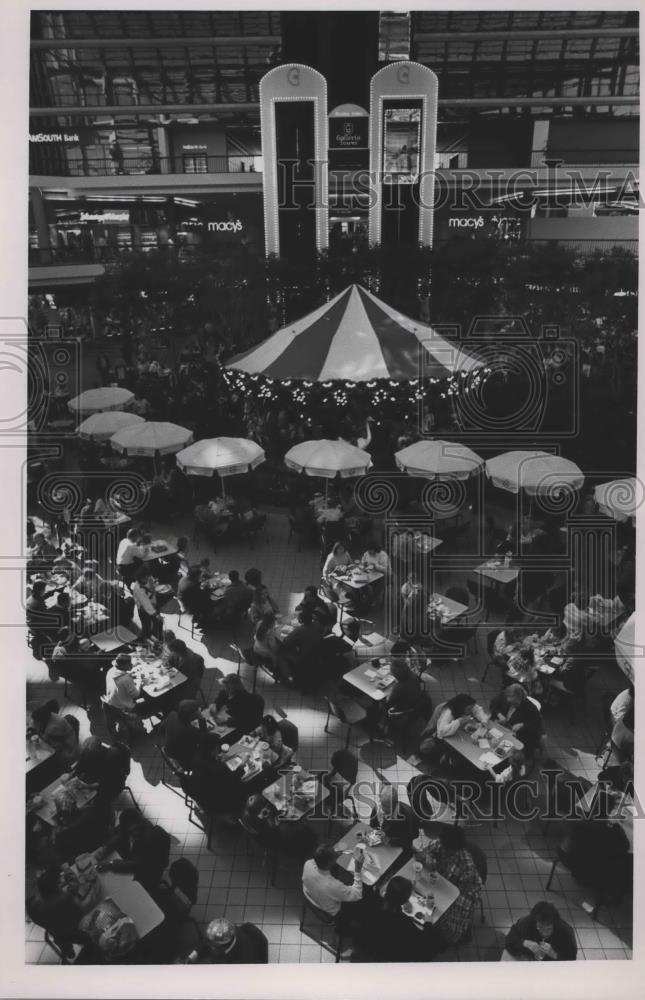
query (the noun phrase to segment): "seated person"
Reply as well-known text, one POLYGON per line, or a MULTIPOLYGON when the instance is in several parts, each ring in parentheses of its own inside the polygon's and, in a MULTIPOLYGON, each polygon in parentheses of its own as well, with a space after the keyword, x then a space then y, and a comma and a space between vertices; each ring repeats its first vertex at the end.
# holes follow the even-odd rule
POLYGON ((319 597, 317 587, 311 585, 306 587, 303 597, 299 604, 295 608, 296 612, 306 609, 310 611, 314 620, 318 621, 326 630, 331 629, 336 622, 337 616, 336 609, 319 597))
POLYGON ((36 881, 37 892, 27 900, 27 914, 34 923, 43 928, 50 934, 66 958, 72 958, 74 954, 73 943, 84 944, 88 942, 87 937, 77 928, 82 915, 72 896, 72 887, 64 882, 60 867, 52 866, 41 872, 36 881))
POLYGON ((305 821, 294 822, 287 820, 282 822, 276 807, 260 794, 254 794, 248 798, 242 813, 242 821, 256 833, 261 842, 271 849, 296 857, 311 858, 317 844, 317 837, 310 825, 305 821))
POLYGON ((547 902, 538 902, 526 917, 521 918, 513 924, 506 938, 505 949, 514 957, 528 960, 573 961, 577 956, 577 945, 574 930, 560 915, 556 907, 547 902))
POLYGON ((307 683, 313 679, 319 666, 325 629, 313 617, 310 611, 306 609, 300 612, 298 618, 300 624, 286 636, 283 642, 283 653, 291 667, 291 673, 300 683, 307 683))
POLYGON ((26 602, 26 621, 33 638, 33 645, 34 655, 41 659, 43 647, 54 644, 55 634, 59 627, 57 617, 49 608, 46 603, 47 583, 43 580, 34 580, 31 595, 26 602))
POLYGON ((634 757, 634 740, 635 710, 633 702, 632 705, 618 721, 616 721, 612 729, 611 738, 612 744, 616 749, 620 762, 629 761, 633 761, 634 757))
POLYGON ((165 737, 164 750, 186 770, 191 770, 196 761, 208 756, 219 747, 219 739, 213 734, 208 732, 206 722, 200 713, 197 701, 190 699, 183 699, 175 710, 170 712, 165 720, 164 727, 165 737))
POLYGON ((328 583, 334 584, 332 575, 335 569, 347 566, 352 563, 352 557, 345 547, 340 541, 334 544, 326 558, 322 571, 322 577, 328 583))
POLYGON ((56 824, 53 828, 51 843, 54 854, 59 861, 71 863, 79 854, 97 849, 105 842, 113 819, 113 812, 106 797, 97 797, 81 809, 77 807, 75 799, 71 796, 66 806, 59 805, 56 816, 56 824))
POLYGON ((93 568, 86 568, 72 586, 72 590, 86 597, 90 601, 102 604, 106 604, 105 589, 105 582, 93 568))
POLYGON ((180 604, 188 614, 192 615, 198 624, 206 621, 213 613, 213 603, 210 598, 210 592, 202 588, 201 577, 201 571, 199 566, 191 566, 184 577, 180 579, 177 589, 177 597, 180 604))
POLYGON ((198 807, 208 814, 235 816, 239 815, 245 797, 248 793, 248 786, 241 783, 241 769, 233 773, 226 763, 216 758, 196 758, 193 763, 192 772, 181 779, 181 786, 184 792, 195 801, 198 807))
POLYGON ((314 906, 328 914, 342 920, 347 913, 341 915, 341 907, 361 901, 363 894, 363 884, 361 874, 364 861, 364 852, 357 848, 354 852, 354 868, 353 883, 348 885, 338 879, 332 872, 338 856, 334 848, 328 845, 322 845, 315 849, 313 857, 305 862, 302 874, 302 886, 304 895, 314 906))
POLYGON ((105 684, 105 703, 110 706, 122 712, 137 728, 141 726, 139 715, 145 711, 145 704, 141 697, 141 684, 135 680, 131 673, 133 664, 130 655, 125 653, 120 653, 114 660, 106 675, 105 684))
POLYGON ((623 718, 630 708, 634 707, 634 686, 632 684, 618 694, 611 703, 610 711, 613 722, 616 723, 623 718))
POLYGON ((69 720, 69 716, 60 716, 58 702, 52 699, 33 710, 31 716, 31 726, 27 729, 27 734, 35 733, 48 743, 56 752, 60 760, 66 763, 73 763, 78 757, 80 751, 78 737, 78 729, 69 720))
POLYGON ((264 715, 261 725, 254 730, 252 735, 259 736, 263 741, 267 742, 272 753, 272 764, 279 766, 286 763, 293 757, 294 749, 284 744, 282 734, 276 719, 271 715, 264 715))
POLYGON ((386 697, 388 716, 392 713, 409 713, 421 707, 423 692, 419 681, 405 660, 397 658, 392 660, 390 671, 395 680, 386 697))
POLYGON ((124 873, 131 873, 136 881, 153 894, 158 888, 169 860, 171 841, 169 834, 161 827, 152 823, 134 808, 122 810, 114 834, 97 854, 97 870, 102 871, 106 870, 124 873), (120 860, 104 860, 113 850, 120 854, 120 860))
POLYGON ((254 627, 262 620, 263 616, 269 612, 276 614, 279 612, 279 607, 270 595, 267 587, 263 584, 255 588, 252 600, 248 610, 248 615, 254 627))
POLYGON ((437 706, 422 733, 419 754, 433 754, 438 750, 437 741, 444 740, 454 735, 469 722, 475 721, 482 721, 487 717, 472 695, 462 693, 437 706))
POLYGON ((254 924, 246 923, 237 926, 225 918, 219 918, 210 922, 207 928, 205 943, 189 954, 186 964, 219 964, 223 965, 236 964, 268 964, 268 944, 265 936, 254 924))
POLYGON ((515 683, 505 688, 503 692, 490 702, 491 719, 499 721, 512 730, 516 737, 523 743, 526 756, 530 758, 534 757, 545 729, 539 709, 529 698, 525 689, 522 685, 515 683))
MULTIPOLYGON (((262 659, 270 662, 273 669, 283 675, 281 651, 283 645, 275 633, 276 621, 274 612, 267 612, 256 626, 254 635, 253 652, 262 659)), ((288 670, 284 676, 289 680, 288 670)))
POLYGON ((633 877, 633 860, 627 835, 620 825, 610 819, 614 803, 613 795, 601 791, 596 798, 592 818, 575 820, 570 823, 567 837, 564 844, 564 850, 568 858, 567 864, 575 880, 582 885, 593 887, 605 900, 618 901, 631 889, 633 877))
POLYGON ((402 911, 402 906, 410 899, 412 884, 410 880, 396 874, 388 883, 384 895, 376 894, 373 898, 373 905, 365 908, 364 916, 354 935, 355 950, 352 956, 352 962, 424 962, 423 939, 419 934, 414 935, 410 933, 410 919, 402 911))
POLYGON ((131 754, 124 744, 112 744, 104 742, 100 737, 92 736, 83 742, 78 760, 74 769, 74 774, 87 784, 97 788, 97 798, 110 802, 122 791, 130 771, 131 754))
POLYGON ((166 651, 163 658, 168 667, 177 669, 186 676, 187 680, 181 690, 182 696, 187 699, 194 699, 200 691, 205 671, 205 665, 203 657, 194 651, 188 648, 185 642, 179 639, 175 639, 168 642, 166 646, 166 651))
POLYGON ((391 575, 391 565, 389 557, 379 544, 374 541, 369 544, 361 559, 361 563, 366 569, 375 571, 383 574, 387 576, 391 575))
POLYGON ((419 826, 417 818, 411 808, 398 800, 398 793, 395 785, 385 785, 380 792, 379 800, 372 810, 370 817, 370 826, 381 830, 392 846, 402 847, 406 853, 412 850, 412 843, 419 833, 419 826))
POLYGON ((235 674, 229 674, 222 680, 222 689, 216 699, 215 704, 218 711, 225 709, 232 725, 242 733, 248 734, 260 724, 262 717, 262 709, 263 705, 261 697, 253 694, 246 689, 240 677, 235 674))
POLYGON ((442 824, 440 835, 440 848, 436 861, 436 871, 459 889, 459 896, 448 908, 433 926, 433 933, 443 945, 457 944, 470 931, 476 906, 478 906, 483 886, 480 876, 471 854, 466 845, 464 832, 461 827, 442 824))
POLYGON ((244 581, 240 580, 239 573, 235 570, 231 570, 228 575, 230 583, 227 585, 224 597, 224 605, 222 612, 226 617, 233 618, 237 618, 244 614, 248 609, 253 599, 253 590, 244 581))

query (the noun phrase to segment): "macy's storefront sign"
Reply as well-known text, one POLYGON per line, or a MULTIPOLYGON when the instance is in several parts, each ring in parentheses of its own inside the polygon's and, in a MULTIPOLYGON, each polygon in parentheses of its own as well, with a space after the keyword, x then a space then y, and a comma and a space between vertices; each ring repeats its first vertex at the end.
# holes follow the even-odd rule
POLYGON ((483 227, 485 223, 484 219, 481 215, 477 217, 461 217, 461 216, 449 218, 448 223, 449 228, 467 228, 478 229, 483 227))
POLYGON ((232 220, 209 222, 207 227, 209 232, 228 232, 239 233, 244 229, 242 221, 238 219, 236 220, 232 220))

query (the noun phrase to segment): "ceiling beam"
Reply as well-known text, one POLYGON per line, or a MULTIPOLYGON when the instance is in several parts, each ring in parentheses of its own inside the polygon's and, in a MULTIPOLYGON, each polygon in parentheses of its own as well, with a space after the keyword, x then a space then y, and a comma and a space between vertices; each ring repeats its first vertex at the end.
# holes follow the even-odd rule
MULTIPOLYGON (((154 36, 113 38, 82 38, 70 37, 63 39, 32 39, 29 46, 33 49, 110 48, 149 48, 185 46, 209 46, 274 45, 281 42, 281 35, 259 35, 225 36, 201 35, 200 36, 174 37, 165 38, 154 36)), ((638 34, 637 29, 633 33, 638 34)))
POLYGON ((520 29, 482 31, 432 32, 421 31, 415 33, 415 41, 432 42, 486 41, 541 40, 547 40, 563 38, 608 37, 638 37, 639 28, 602 28, 598 29, 580 28, 578 29, 564 29, 542 30, 520 29))

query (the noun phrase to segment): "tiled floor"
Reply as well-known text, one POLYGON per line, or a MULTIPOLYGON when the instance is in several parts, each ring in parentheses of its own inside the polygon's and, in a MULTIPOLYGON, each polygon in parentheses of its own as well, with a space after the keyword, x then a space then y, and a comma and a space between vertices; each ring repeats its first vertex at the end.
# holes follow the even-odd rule
MULTIPOLYGON (((164 826, 173 837, 172 857, 187 856, 200 872, 199 900, 194 914, 202 924, 221 914, 235 921, 249 920, 261 927, 269 940, 270 962, 333 962, 332 955, 299 931, 300 865, 282 863, 274 888, 256 850, 234 829, 216 828, 211 851, 206 849, 205 836, 188 822, 188 811, 180 798, 160 783, 161 766, 153 735, 135 745, 130 785, 145 815, 164 826)), ((602 909, 596 922, 583 907, 586 897, 567 872, 557 873, 550 894, 544 889, 558 840, 557 823, 543 835, 539 821, 527 823, 505 821, 496 828, 491 823, 469 826, 467 836, 482 847, 488 859, 488 877, 484 896, 485 924, 476 920, 471 944, 443 953, 442 961, 498 961, 509 925, 540 899, 549 898, 576 930, 579 946, 578 959, 631 958, 632 905, 602 909)), ((205 550, 196 554, 210 556, 212 568, 244 570, 252 565, 260 568, 282 611, 293 609, 306 585, 319 579, 319 556, 313 548, 298 552, 294 541, 289 542, 285 514, 272 513, 269 522, 269 540, 261 539, 254 550, 227 545, 217 554, 205 550)), ((585 709, 578 712, 573 727, 565 714, 554 710, 547 716, 548 754, 574 773, 593 778, 598 770, 593 754, 603 725, 598 694, 603 685, 618 690, 623 679, 617 669, 615 676, 595 676, 589 686, 585 709)), ((257 687, 265 700, 267 712, 280 705, 300 730, 299 761, 306 767, 327 767, 332 752, 344 744, 344 732, 331 724, 329 736, 323 730, 327 712, 321 695, 307 696, 277 686, 260 672, 257 687)), ((456 669, 443 669, 432 677, 434 704, 459 691, 470 691, 486 705, 495 691, 496 676, 481 684, 485 657, 481 651, 456 669)), ((179 635, 205 655, 207 666, 205 689, 207 697, 215 692, 221 676, 237 668, 227 636, 209 638, 207 650, 182 629, 179 635)), ((46 669, 26 652, 29 701, 50 693, 62 700, 62 686, 50 683, 46 669)), ((382 776, 405 783, 417 769, 400 756, 382 771, 361 759, 358 779, 378 782, 382 776)), ((26 953, 28 963, 57 962, 57 958, 44 942, 42 930, 26 923, 26 953)), ((73 702, 64 707, 80 717, 82 738, 101 727, 73 702)), ((192 535, 192 526, 182 520, 178 524, 154 526, 157 536, 192 535)), ((177 628, 177 615, 166 614, 167 627, 177 628)), ((354 742, 366 743, 366 735, 355 729, 354 742)), ((325 821, 317 821, 319 839, 325 836, 325 821)), ((340 824, 336 824, 331 839, 340 836, 340 824)), ((478 647, 485 648, 485 630, 478 647)))

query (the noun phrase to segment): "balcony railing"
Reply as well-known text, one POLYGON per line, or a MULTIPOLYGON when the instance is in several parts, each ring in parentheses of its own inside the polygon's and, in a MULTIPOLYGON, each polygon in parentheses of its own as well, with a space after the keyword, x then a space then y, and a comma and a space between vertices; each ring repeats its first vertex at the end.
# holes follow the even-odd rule
POLYGON ((114 159, 109 157, 98 157, 53 163, 49 156, 45 162, 38 163, 38 157, 32 154, 29 173, 56 176, 83 177, 102 176, 126 176, 182 174, 193 176, 201 175, 243 173, 259 173, 258 166, 259 156, 247 155, 153 157, 149 155, 114 159))

